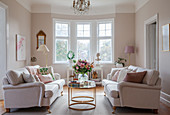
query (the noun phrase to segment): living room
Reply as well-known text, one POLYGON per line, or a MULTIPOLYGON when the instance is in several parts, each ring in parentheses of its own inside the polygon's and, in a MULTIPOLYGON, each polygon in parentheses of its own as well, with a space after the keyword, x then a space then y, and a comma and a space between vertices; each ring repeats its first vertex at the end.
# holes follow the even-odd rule
MULTIPOLYGON (((170 92, 169 88, 170 78, 169 66, 170 62, 168 61, 170 48, 169 41, 169 29, 164 31, 169 24, 170 20, 169 11, 170 0, 96 0, 85 0, 87 9, 84 12, 77 9, 77 1, 71 0, 60 1, 58 0, 50 0, 46 1, 38 0, 0 0, 0 27, 1 33, 0 54, 1 52, 0 61, 1 65, 0 82, 0 112, 2 114, 47 114, 51 112, 51 114, 103 114, 112 114, 112 110, 117 114, 151 114, 156 113, 164 115, 170 114, 170 92), (140 102, 136 101, 132 104, 123 105, 122 101, 120 101, 120 105, 116 107, 110 100, 105 87, 109 87, 110 85, 105 86, 105 81, 108 77, 108 74, 113 73, 115 68, 120 68, 120 66, 115 65, 115 61, 119 61, 118 58, 122 58, 127 60, 122 62, 125 68, 133 69, 135 67, 147 68, 149 73, 150 69, 159 71, 159 78, 157 78, 154 84, 158 91, 153 97, 157 95, 159 99, 153 102, 159 102, 159 106, 154 106, 154 103, 147 106, 145 102, 142 106, 138 107, 140 102), (47 98, 50 98, 50 104, 44 105, 48 107, 48 108, 41 106, 48 100, 42 101, 37 101, 38 105, 35 107, 29 106, 20 98, 18 102, 12 99, 18 98, 15 89, 12 95, 8 95, 9 87, 4 85, 4 78, 7 74, 7 84, 16 87, 21 87, 20 85, 16 85, 13 81, 8 79, 9 71, 36 65, 43 67, 49 66, 56 80, 60 77, 60 80, 54 84, 59 84, 60 89, 60 93, 56 93, 55 98, 51 100, 51 94, 47 94, 47 98), (68 84, 68 81, 75 78, 69 78, 73 73, 73 60, 75 60, 78 65, 79 59, 88 61, 90 66, 93 72, 97 67, 97 74, 100 79, 100 84, 96 84, 96 103, 94 109, 87 111, 80 111, 69 109, 68 103, 69 91, 71 89, 68 84), (23 50, 19 51, 17 50, 18 44, 18 39, 23 39, 24 41, 23 50), (153 42, 148 40, 148 36, 154 36, 153 42), (154 25, 154 32, 148 29, 154 25), (67 54, 71 50, 71 57, 67 54), (103 96, 105 92, 107 96, 103 96), (60 107, 60 111, 56 109, 60 107), (160 84, 158 82, 160 78, 160 84)), ((34 104, 36 96, 26 95, 28 91, 32 91, 34 88, 30 88, 21 94, 29 98, 32 97, 29 102, 34 104)), ((91 93, 91 90, 75 89, 72 94, 91 93)), ((78 108, 85 107, 83 105, 72 105, 78 108)), ((145 80, 145 86, 147 82, 152 89, 154 86, 145 80)), ((116 102, 118 97, 122 98, 120 93, 113 102, 116 102)), ((146 95, 142 97, 137 97, 137 99, 142 100, 146 95)), ((145 95, 150 91, 144 90, 145 95)), ((142 93, 135 93, 136 97, 142 93)), ((141 72, 134 69, 136 73, 141 72)), ((38 83, 35 85, 43 85, 38 83)), ((115 72, 111 77, 115 75, 116 71, 115 72)), ((129 99, 128 94, 125 94, 129 99)), ((117 86, 116 91, 119 89, 117 86)))

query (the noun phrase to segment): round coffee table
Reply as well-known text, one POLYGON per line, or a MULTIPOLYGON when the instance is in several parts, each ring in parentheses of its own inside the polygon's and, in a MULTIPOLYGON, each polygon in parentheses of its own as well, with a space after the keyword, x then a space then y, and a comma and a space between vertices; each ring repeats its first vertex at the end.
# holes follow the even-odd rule
POLYGON ((69 84, 68 89, 68 105, 70 109, 76 110, 80 111, 91 110, 96 108, 96 85, 94 81, 87 81, 89 82, 88 85, 82 85, 84 86, 80 85, 79 87, 71 86, 69 84), (72 94, 73 90, 72 92, 73 89, 80 89, 82 90, 93 89, 93 97, 91 96, 83 96, 85 95, 81 96, 74 96, 73 98, 72 94), (74 105, 79 105, 82 104, 90 105, 89 108, 78 108, 72 106, 74 105), (77 99, 80 98, 78 99, 83 98, 89 99, 87 100, 82 101, 77 99))

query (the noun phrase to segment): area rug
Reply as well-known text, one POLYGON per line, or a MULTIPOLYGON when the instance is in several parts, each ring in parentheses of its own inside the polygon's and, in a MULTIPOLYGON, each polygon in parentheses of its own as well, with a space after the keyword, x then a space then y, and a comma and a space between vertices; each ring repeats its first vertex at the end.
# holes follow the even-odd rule
MULTIPOLYGON (((96 108, 94 110, 84 111, 77 111, 69 109, 68 108, 68 99, 67 94, 64 94, 64 96, 58 97, 53 104, 52 104, 50 109, 52 113, 50 114, 48 114, 47 109, 43 107, 39 108, 39 107, 30 108, 18 109, 11 109, 11 112, 9 113, 5 113, 2 115, 113 115, 112 112, 113 110, 111 105, 109 101, 106 96, 101 95, 97 95, 96 98, 96 108)), ((115 114, 116 115, 154 115, 151 110, 140 109, 128 108, 117 108, 115 114)), ((86 107, 86 104, 85 106, 82 107, 86 107)), ((81 107, 80 105, 79 107, 81 107)))

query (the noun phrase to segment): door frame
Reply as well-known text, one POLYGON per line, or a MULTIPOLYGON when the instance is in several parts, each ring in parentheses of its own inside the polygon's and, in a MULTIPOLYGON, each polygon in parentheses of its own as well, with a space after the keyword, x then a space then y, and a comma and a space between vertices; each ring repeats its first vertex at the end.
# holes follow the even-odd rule
MULTIPOLYGON (((8 68, 8 49, 7 45, 8 47, 9 35, 9 26, 8 21, 9 23, 8 18, 8 6, 3 3, 0 1, 0 7, 4 9, 5 9, 5 13, 6 17, 5 16, 6 19, 5 24, 6 26, 5 31, 5 35, 6 41, 5 39, 6 44, 5 42, 6 47, 5 45, 6 49, 4 50, 6 50, 6 54, 5 57, 6 55, 6 60, 5 64, 6 68, 5 66, 7 72, 8 68)), ((0 100, 3 100, 3 94, 2 96, 3 93, 0 94, 0 100)), ((1 88, 2 83, 0 83, 0 88, 1 86, 0 91, 1 92, 2 90, 2 86, 1 88)), ((0 76, 1 78, 0 77, 1 81, 3 76, 0 76)))
POLYGON ((159 70, 159 15, 157 14, 148 19, 144 22, 144 67, 147 68, 148 67, 147 64, 147 38, 148 40, 147 34, 147 30, 149 25, 155 22, 156 22, 156 70, 159 70))

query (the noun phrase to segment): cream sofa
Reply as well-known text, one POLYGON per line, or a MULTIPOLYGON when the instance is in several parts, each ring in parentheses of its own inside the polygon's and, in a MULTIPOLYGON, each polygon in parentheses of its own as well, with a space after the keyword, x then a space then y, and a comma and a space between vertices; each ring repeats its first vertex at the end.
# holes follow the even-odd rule
MULTIPOLYGON (((42 82, 36 82, 28 83, 24 83, 22 76, 23 72, 27 74, 29 74, 28 70, 25 68, 21 68, 16 70, 11 70, 7 72, 7 76, 3 79, 3 83, 4 99, 4 107, 6 108, 6 112, 10 112, 10 108, 20 108, 37 107, 35 106, 40 107, 44 106, 47 107, 49 113, 50 111, 50 105, 55 101, 57 97, 61 96, 63 91, 63 85, 65 84, 65 80, 64 79, 60 79, 60 75, 57 73, 53 73, 55 80, 52 82, 45 84, 42 82)), ((53 69, 52 66, 50 71, 53 72, 53 69)))
MULTIPOLYGON (((103 80, 102 83, 104 87, 104 92, 107 97, 111 103, 113 107, 113 114, 115 111, 117 106, 118 107, 129 107, 138 108, 149 109, 153 109, 155 113, 157 113, 159 108, 160 100, 161 81, 161 80, 159 77, 159 72, 155 70, 147 69, 134 66, 130 66, 127 68, 112 68, 111 73, 108 74, 106 79, 103 80), (136 83, 120 81, 116 82, 111 80, 112 77, 117 70, 120 70, 120 72, 124 70, 129 71, 134 71, 138 72, 147 71, 147 72, 142 82, 143 83, 136 83)), ((118 76, 118 77, 122 77, 123 76, 118 76)), ((118 74, 120 75, 120 73, 118 74)))

